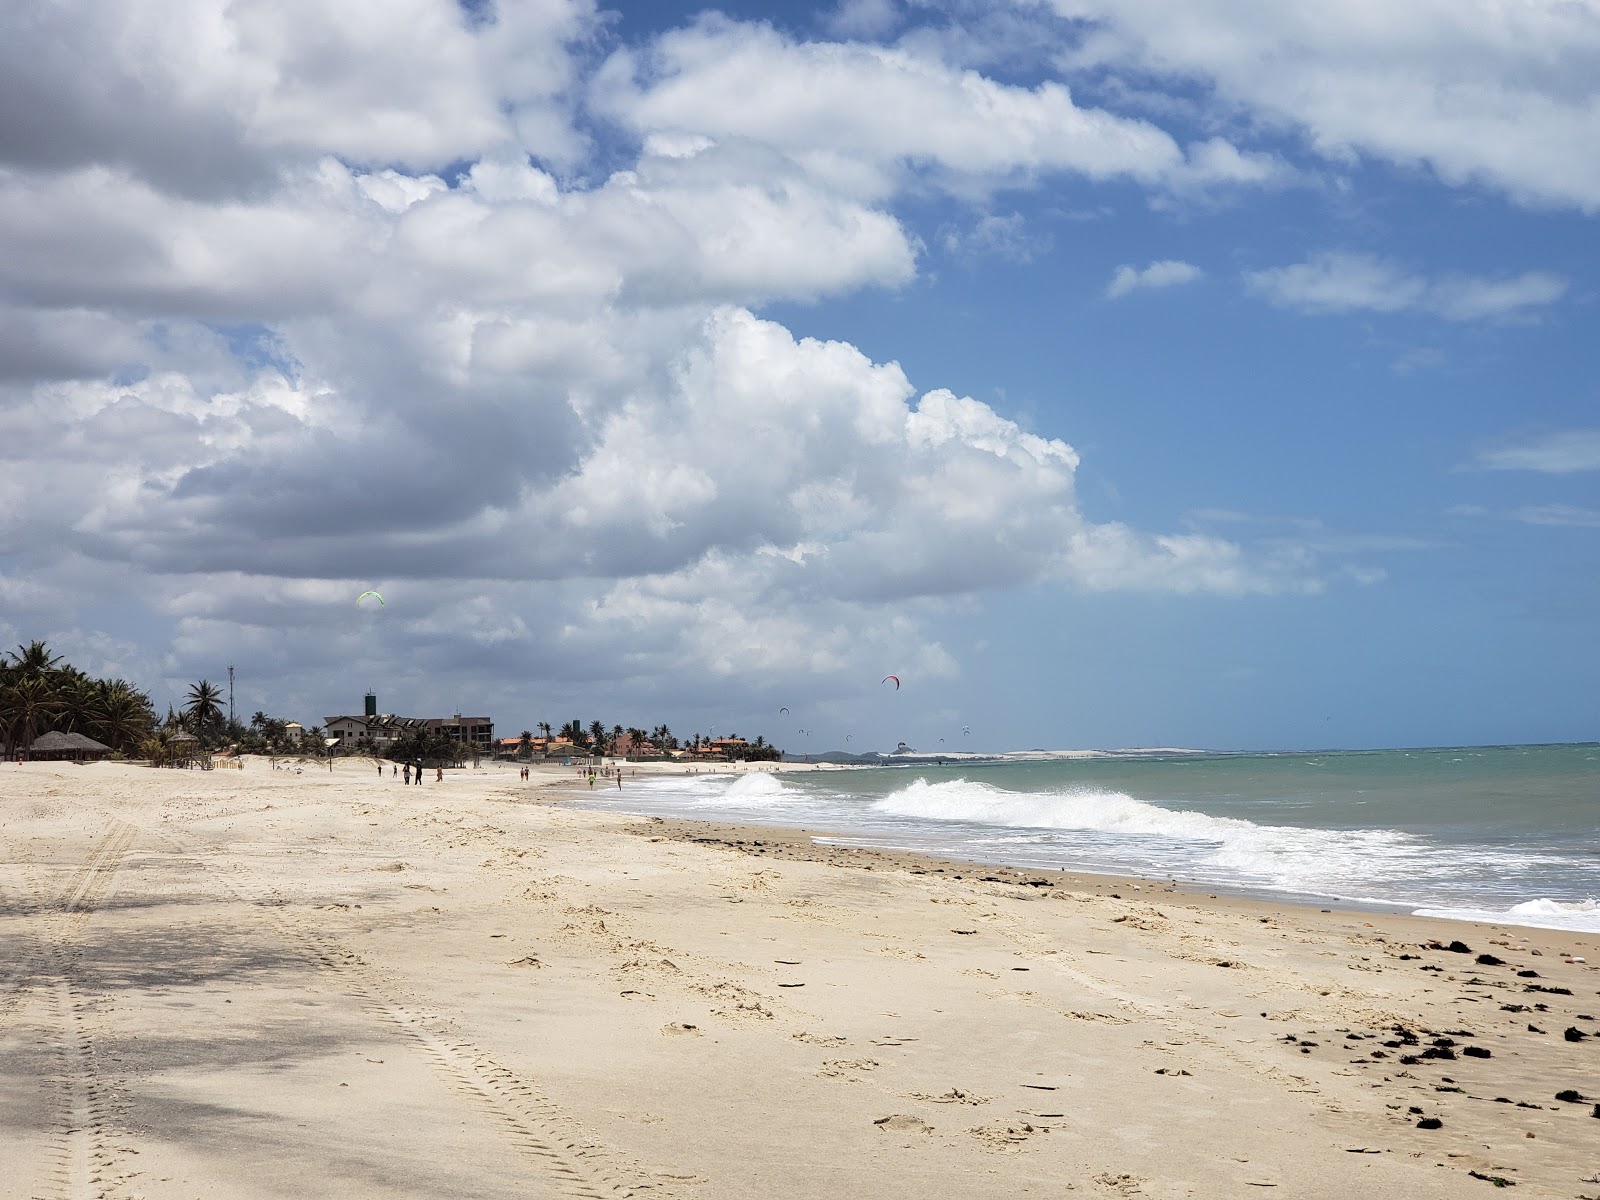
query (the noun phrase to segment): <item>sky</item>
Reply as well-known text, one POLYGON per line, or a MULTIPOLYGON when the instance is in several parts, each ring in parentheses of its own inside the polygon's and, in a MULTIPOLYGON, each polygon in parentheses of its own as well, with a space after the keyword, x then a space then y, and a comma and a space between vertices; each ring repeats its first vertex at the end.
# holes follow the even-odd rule
POLYGON ((57 0, 0 10, 0 645, 43 639, 80 669, 135 680, 162 706, 235 667, 235 707, 317 724, 376 693, 386 713, 490 715, 501 735, 569 720, 756 737, 793 751, 1171 746, 1278 749, 1594 740, 1600 733, 1600 337, 1600 7, 1556 0, 847 0, 834 4, 593 3, 589 0, 57 0))

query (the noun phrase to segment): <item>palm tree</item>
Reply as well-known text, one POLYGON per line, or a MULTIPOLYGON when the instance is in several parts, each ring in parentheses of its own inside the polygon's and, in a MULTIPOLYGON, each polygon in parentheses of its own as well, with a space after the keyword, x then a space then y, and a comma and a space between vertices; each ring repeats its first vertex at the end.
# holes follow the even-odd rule
POLYGON ((56 669, 61 659, 48 651, 44 642, 37 640, 29 643, 28 647, 18 646, 16 654, 10 656, 12 661, 8 665, 16 672, 24 677, 36 677, 45 675, 56 669))
POLYGON ((526 729, 520 733, 519 745, 517 752, 518 757, 525 759, 531 758, 532 754, 532 732, 526 729))
POLYGON ((15 679, 6 690, 4 709, 6 724, 6 741, 13 746, 28 747, 59 709, 60 702, 49 680, 40 675, 15 679))
POLYGON ((552 736, 552 725, 548 722, 539 722, 536 727, 539 729, 548 744, 552 736))
POLYGON ((135 747, 154 728, 154 713, 147 695, 135 688, 124 679, 99 682, 99 695, 92 722, 97 737, 115 750, 123 752, 135 747))
POLYGON ((589 724, 588 735, 595 754, 602 755, 606 752, 605 742, 606 734, 603 724, 598 720, 594 720, 589 724))
POLYGON ((184 710, 194 724, 194 733, 204 741, 208 734, 224 721, 220 702, 222 694, 219 688, 203 678, 189 689, 189 701, 184 710))
POLYGON ((56 726, 64 732, 84 732, 92 725, 94 715, 99 706, 100 692, 96 682, 69 667, 66 671, 55 672, 55 690, 58 712, 56 726))

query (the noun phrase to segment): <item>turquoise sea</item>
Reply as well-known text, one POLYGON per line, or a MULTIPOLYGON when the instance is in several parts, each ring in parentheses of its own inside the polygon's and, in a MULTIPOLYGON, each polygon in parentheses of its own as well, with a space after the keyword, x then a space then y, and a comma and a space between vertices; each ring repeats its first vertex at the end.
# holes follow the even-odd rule
POLYGON ((877 766, 791 774, 701 774, 631 782, 624 793, 593 793, 585 804, 641 813, 807 827, 844 844, 911 849, 975 861, 1174 879, 1242 893, 1600 933, 1600 743, 1267 754, 1105 753, 1086 758, 1007 756, 993 760, 877 766))

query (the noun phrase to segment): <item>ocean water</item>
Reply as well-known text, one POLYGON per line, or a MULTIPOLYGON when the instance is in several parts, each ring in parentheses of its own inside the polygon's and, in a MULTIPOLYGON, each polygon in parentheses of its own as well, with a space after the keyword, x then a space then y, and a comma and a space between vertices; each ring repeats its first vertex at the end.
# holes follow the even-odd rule
POLYGON ((1107 755, 1078 759, 968 761, 956 764, 869 767, 794 774, 704 774, 628 782, 627 790, 584 794, 586 805, 628 812, 810 828, 841 844, 915 850, 971 861, 1173 879, 1231 892, 1600 933, 1600 743, 1314 753, 1107 755))

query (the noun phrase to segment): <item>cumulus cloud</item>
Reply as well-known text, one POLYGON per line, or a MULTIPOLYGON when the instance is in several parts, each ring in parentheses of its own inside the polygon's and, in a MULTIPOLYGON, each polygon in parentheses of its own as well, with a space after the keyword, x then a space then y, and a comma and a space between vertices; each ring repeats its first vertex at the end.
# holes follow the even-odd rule
POLYGON ((1578 429, 1551 433, 1481 453, 1474 464, 1483 469, 1527 471, 1557 475, 1600 470, 1600 429, 1578 429))
POLYGON ((1534 271, 1499 279, 1454 275, 1430 277, 1409 271, 1393 261, 1375 255, 1329 251, 1292 265, 1244 272, 1245 287, 1277 306, 1323 315, 1363 311, 1386 313, 1418 311, 1453 321, 1501 320, 1525 317, 1560 300, 1568 290, 1567 280, 1550 272, 1534 271))
MULTIPOLYGON (((286 702, 312 702, 325 664, 423 693, 465 673, 488 703, 538 678, 562 696, 607 678, 642 698, 768 674, 827 693, 869 657, 947 679, 961 666, 929 630, 974 593, 1024 585, 1233 595, 1320 587, 1315 561, 1193 533, 1167 535, 1093 521, 1077 502, 1075 449, 843 342, 800 338, 756 309, 915 280, 921 246, 891 207, 905 186, 965 180, 978 187, 1056 170, 1165 188, 1198 176, 1235 178, 1249 161, 1212 142, 1185 149, 1157 126, 1078 106, 1059 83, 1018 88, 899 49, 791 42, 769 29, 711 20, 610 57, 588 99, 638 135, 637 152, 592 177, 560 170, 587 144, 568 119, 578 70, 569 46, 596 26, 589 4, 524 0, 475 25, 449 0, 332 11, 309 4, 187 0, 173 7, 132 2, 101 22, 70 2, 0 27, 0 591, 11 614, 48 614, 64 643, 112 662, 122 650, 69 622, 92 609, 136 610, 163 648, 142 664, 179 680, 232 660, 281 676, 286 702), (355 610, 352 597, 374 585, 391 601, 381 614, 355 610), (15 115, 46 113, 48 130, 15 115)), ((981 218, 963 243, 992 254, 1023 254, 1030 236, 1012 217, 981 218)))
POLYGON ((1121 265, 1114 272, 1105 292, 1108 298, 1116 299, 1140 289, 1161 289, 1195 281, 1204 274, 1199 267, 1181 260, 1157 260, 1141 269, 1128 265, 1121 265))
POLYGON ((590 90, 590 105, 641 136, 694 133, 718 140, 749 141, 779 149, 830 185, 876 199, 892 193, 908 171, 963 193, 1030 181, 1047 172, 1068 172, 1095 180, 1124 179, 1189 188, 1210 183, 1259 182, 1278 170, 1271 157, 1243 152, 1216 138, 1185 148, 1155 124, 1077 105, 1066 85, 1050 80, 1031 87, 1009 85, 909 49, 852 42, 795 42, 767 25, 740 24, 709 15, 688 28, 664 34, 645 51, 621 49, 600 69, 590 90))
POLYGON ((1084 30, 1062 57, 1071 69, 1126 73, 1137 79, 1203 83, 1216 109, 1296 132, 1335 165, 1363 156, 1399 165, 1425 167, 1446 184, 1486 186, 1529 205, 1600 211, 1600 159, 1572 148, 1600 143, 1600 110, 1593 102, 1594 63, 1600 55, 1600 12, 1589 4, 1463 4, 1450 0, 1422 0, 1400 5, 1373 0, 1331 5, 1273 0, 1199 0, 1176 7, 1160 0, 1049 0, 1053 11, 1084 30))
POLYGON ((162 188, 209 196, 268 187, 282 164, 334 154, 348 162, 431 170, 515 141, 551 158, 570 158, 580 142, 565 117, 561 96, 574 79, 574 63, 564 47, 592 33, 597 16, 590 0, 526 0, 498 6, 493 22, 470 29, 456 0, 412 0, 332 6, 298 0, 128 0, 111 8, 81 0, 8 9, 0 18, 0 160, 32 169, 68 171, 94 165, 132 173, 162 188))

